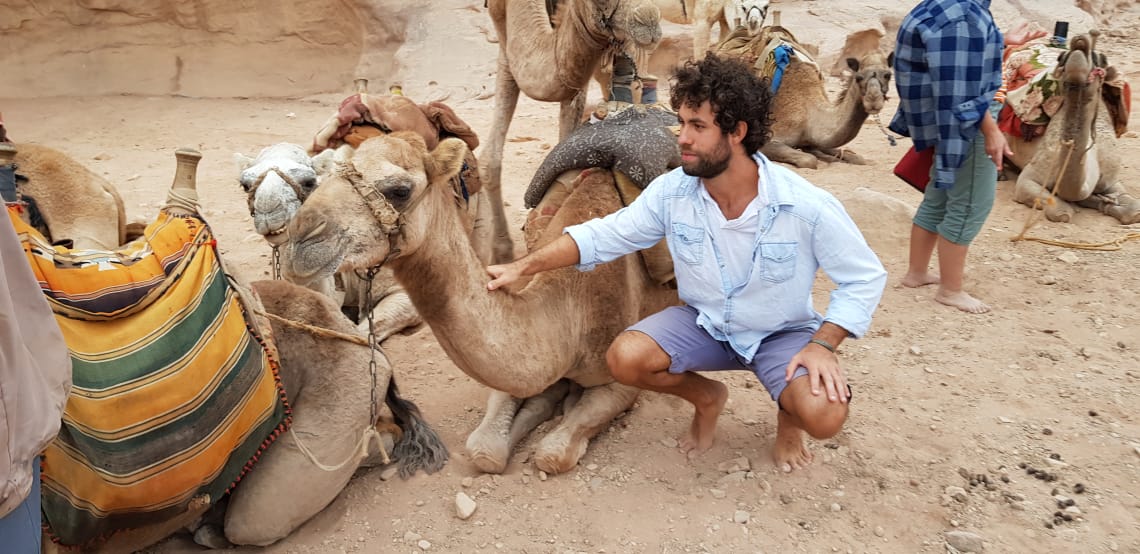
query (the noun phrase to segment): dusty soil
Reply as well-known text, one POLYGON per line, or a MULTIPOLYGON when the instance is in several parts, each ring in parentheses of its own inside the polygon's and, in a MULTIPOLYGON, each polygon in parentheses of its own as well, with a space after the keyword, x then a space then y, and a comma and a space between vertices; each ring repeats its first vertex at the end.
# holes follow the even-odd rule
MULTIPOLYGON (((905 146, 891 147, 872 121, 849 147, 873 162, 865 168, 838 163, 800 174, 842 198, 892 275, 868 337, 844 344, 841 358, 857 391, 849 423, 835 439, 811 442, 815 465, 787 476, 770 462, 776 408, 750 374, 720 374, 732 392, 712 451, 688 461, 672 441, 687 428, 692 409, 680 399, 649 393, 593 441, 577 470, 556 477, 537 474, 524 443, 503 476, 480 475, 464 457, 463 441, 481 418, 486 391, 455 369, 428 330, 386 342, 402 391, 417 402, 452 450, 453 459, 440 474, 384 482, 379 471, 362 471, 327 509, 268 552, 688 552, 944 552, 948 530, 977 533, 992 551, 1140 552, 1140 273, 1140 241, 1106 253, 1011 241, 1031 212, 1011 199, 1012 182, 1000 183, 994 211, 970 253, 967 287, 995 308, 989 315, 967 315, 933 302, 933 290, 898 287, 905 266, 909 215, 919 196, 889 172, 905 146), (1075 500, 1081 514, 1052 530, 1044 526, 1058 509, 1052 489, 1075 500), (476 499, 478 511, 466 522, 455 517, 454 497, 461 490, 476 499), (1058 477, 1053 483, 1033 478, 1019 464, 1044 469, 1058 477), (977 474, 986 475, 992 485, 968 483, 977 474)), ((252 229, 231 156, 284 140, 306 144, 348 90, 349 82, 286 98, 202 93, 204 78, 198 74, 194 96, 182 95, 86 95, 79 80, 59 89, 0 100, 0 109, 14 139, 58 147, 117 184, 132 219, 152 218, 174 171, 174 149, 190 145, 203 153, 199 179, 203 208, 231 270, 247 280, 269 277, 269 248, 252 229)), ((480 31, 454 38, 462 47, 432 47, 460 23, 470 29, 491 27, 481 4, 434 2, 429 16, 404 13, 406 41, 396 54, 399 72, 367 75, 381 86, 399 80, 413 98, 444 99, 481 134, 490 132, 493 98, 480 98, 492 88, 495 48, 480 31)), ((523 99, 513 122, 504 161, 505 197, 521 245, 522 191, 556 136, 556 107, 523 99)), ((877 2, 859 4, 863 19, 843 27, 838 14, 805 1, 780 3, 785 23, 810 43, 817 34, 822 56, 835 55, 845 34, 878 25, 877 2)), ((1123 33, 1140 19, 1128 2, 1098 4, 1108 57, 1137 84, 1137 40, 1123 33)), ((1102 241, 1136 231, 1085 209, 1073 224, 1037 223, 1030 235, 1071 241, 1102 241)), ((1132 132, 1118 143, 1124 154, 1124 183, 1138 191, 1140 141, 1132 132)), ((150 550, 162 554, 200 551, 186 536, 175 536, 150 550)), ((994 2, 1000 24, 1014 23, 1018 2, 994 2)), ((686 44, 687 27, 666 26, 672 44, 686 44)), ((825 309, 828 282, 820 280, 816 309, 825 309)), ((218 49, 214 55, 241 58, 242 52, 218 49)), ((267 64, 289 64, 285 53, 267 64)))

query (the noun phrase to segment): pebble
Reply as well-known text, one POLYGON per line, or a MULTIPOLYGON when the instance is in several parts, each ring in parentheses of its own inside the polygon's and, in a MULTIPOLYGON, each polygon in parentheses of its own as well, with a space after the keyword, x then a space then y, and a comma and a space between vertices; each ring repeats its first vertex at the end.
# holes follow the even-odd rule
POLYGON ((455 497, 456 511, 456 515, 462 520, 467 520, 473 515, 477 508, 476 502, 464 492, 458 492, 455 497))
POLYGON ((949 486, 945 488, 945 494, 950 497, 957 501, 962 503, 966 502, 968 497, 966 492, 963 488, 955 486, 949 486))
POLYGON ((883 527, 881 526, 876 526, 873 531, 875 535, 875 536, 880 537, 880 538, 885 536, 885 531, 883 527))
POLYGON ((398 466, 393 464, 381 470, 379 476, 382 481, 387 481, 395 477, 399 470, 398 466))
POLYGON ((920 347, 916 345, 913 345, 909 347, 909 352, 913 355, 918 356, 922 355, 922 351, 920 347))
POLYGON ((676 448, 680 445, 675 439, 671 438, 665 438, 660 441, 663 446, 670 448, 676 448))
POLYGON ((719 463, 718 466, 718 470, 724 473, 734 473, 742 471, 747 471, 751 470, 751 464, 749 458, 744 457, 734 459, 719 463))
POLYGON ((1047 435, 1052 435, 1053 433, 1053 431, 1049 428, 1043 428, 1042 430, 1042 434, 1047 435))
POLYGON ((842 506, 840 504, 836 503, 832 503, 829 509, 833 512, 839 512, 842 510, 842 506))
POLYGON ((418 541, 422 539, 422 536, 412 531, 409 531, 404 534, 404 540, 406 543, 410 543, 418 541))
POLYGON ((718 499, 722 499, 726 497, 726 492, 722 490, 718 489, 710 489, 710 493, 712 497, 718 499))
POLYGON ((1079 257, 1075 253, 1071 252, 1065 252, 1056 257, 1058 260, 1064 262, 1068 264, 1073 264, 1079 262, 1079 257))
POLYGON ((954 548, 963 553, 979 553, 984 551, 984 543, 982 537, 976 534, 964 531, 955 530, 946 532, 944 535, 947 543, 954 548))
POLYGON ((779 498, 781 502, 782 503, 786 505, 791 504, 794 500, 793 498, 786 494, 781 494, 780 493, 779 498))
POLYGON ((1056 277, 1049 275, 1045 275, 1037 278, 1037 283, 1043 285, 1053 285, 1057 283, 1056 277))
POLYGON ((748 512, 741 510, 736 510, 733 516, 733 522, 740 524, 747 524, 750 519, 750 515, 748 512))
POLYGON ((429 541, 425 540, 420 540, 417 544, 418 548, 419 548, 424 551, 430 550, 432 546, 432 545, 429 541))
POLYGON ((538 477, 540 481, 546 481, 548 478, 548 474, 544 471, 540 470, 538 474, 538 477))
POLYGON ((461 486, 465 488, 469 488, 473 486, 475 480, 471 477, 466 477, 461 480, 461 486))

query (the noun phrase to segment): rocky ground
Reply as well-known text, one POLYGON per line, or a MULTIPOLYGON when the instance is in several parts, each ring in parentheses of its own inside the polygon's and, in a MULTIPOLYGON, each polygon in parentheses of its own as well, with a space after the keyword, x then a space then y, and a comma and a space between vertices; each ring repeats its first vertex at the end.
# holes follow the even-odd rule
MULTIPOLYGON (((901 288, 910 216, 919 196, 889 172, 906 145, 891 147, 872 120, 850 147, 873 162, 865 167, 835 164, 800 173, 841 198, 893 276, 867 338, 844 344, 841 359, 856 389, 851 419, 839 437, 810 444, 817 458, 812 468, 785 476, 770 463, 776 408, 749 374, 721 374, 732 393, 713 450, 690 462, 676 448, 676 438, 687 428, 692 409, 679 399, 648 393, 594 440, 578 468, 565 475, 546 476, 529 461, 530 441, 523 444, 504 475, 481 475, 464 457, 463 442, 482 416, 485 391, 453 367, 428 330, 386 342, 402 391, 418 403, 452 450, 453 459, 441 473, 402 481, 377 470, 361 472, 333 504, 286 540, 264 550, 276 553, 327 552, 902 552, 986 551, 1140 552, 1140 341, 1140 240, 1106 253, 1011 241, 1032 213, 1011 199, 1012 182, 999 183, 995 209, 971 252, 967 287, 996 309, 974 317, 933 302, 933 290, 901 288), (462 491, 478 506, 469 520, 457 518, 455 498, 462 491)), ((306 144, 348 90, 353 71, 381 66, 368 44, 390 46, 393 68, 364 74, 380 86, 399 81, 413 98, 445 100, 482 135, 490 132, 495 46, 483 5, 452 0, 418 4, 375 3, 375 11, 391 10, 392 40, 362 38, 360 60, 331 66, 338 83, 312 72, 291 91, 260 80, 255 93, 208 93, 209 71, 187 67, 193 90, 131 90, 127 81, 101 85, 93 96, 83 86, 97 71, 69 80, 54 72, 44 83, 24 76, 19 90, 3 89, 0 108, 14 139, 55 146, 117 183, 132 219, 152 218, 174 171, 173 150, 191 145, 204 153, 199 175, 204 209, 231 270, 247 280, 269 277, 269 248, 253 230, 231 157, 283 140, 306 144)), ((837 4, 794 0, 772 5, 802 40, 818 45, 822 60, 836 59, 849 33, 887 27, 902 9, 884 0, 837 4)), ((505 196, 517 236, 523 220, 522 191, 556 136, 555 107, 523 99, 512 125, 504 161, 505 196)), ((1122 1, 1089 5, 1088 25, 1097 20, 1106 33, 1101 49, 1135 83, 1140 83, 1136 4, 1122 1)), ((1104 241, 1137 231, 1084 209, 1072 224, 1036 223, 1029 235, 1069 241, 1104 241)), ((994 10, 1004 27, 1026 16, 1047 26, 1070 5, 994 1, 994 10)), ((1125 184, 1138 191, 1140 140, 1131 132, 1121 139, 1125 184)), ((44 44, 24 52, 0 53, 0 69, 30 68, 44 44)), ((282 40, 283 55, 259 48, 260 63, 288 72, 295 44, 282 40)), ((176 536, 150 550, 159 554, 199 551, 186 536, 176 536)), ((674 51, 686 42, 688 28, 666 27, 674 51)), ((816 307, 825 309, 829 283, 819 281, 816 307)), ((237 46, 210 52, 247 61, 237 46)), ((9 36, 34 37, 34 26, 24 24, 9 36)), ((228 91, 243 76, 225 73, 228 91)), ((16 9, 24 3, 3 0, 0 9, 16 9)))

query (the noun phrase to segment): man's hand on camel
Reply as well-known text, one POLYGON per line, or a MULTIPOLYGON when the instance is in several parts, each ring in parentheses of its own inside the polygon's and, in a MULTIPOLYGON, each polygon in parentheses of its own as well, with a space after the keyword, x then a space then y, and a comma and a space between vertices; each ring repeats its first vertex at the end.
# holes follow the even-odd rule
POLYGON ((522 271, 516 262, 508 264, 486 266, 486 270, 488 274, 492 279, 487 285, 488 291, 493 291, 517 281, 521 276, 522 271))

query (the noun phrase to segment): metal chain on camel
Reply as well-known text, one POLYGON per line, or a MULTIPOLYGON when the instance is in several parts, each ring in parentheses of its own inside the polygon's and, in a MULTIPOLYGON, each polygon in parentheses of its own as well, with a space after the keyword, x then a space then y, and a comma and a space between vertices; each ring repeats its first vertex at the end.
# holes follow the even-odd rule
MULTIPOLYGON (((1125 241, 1140 239, 1140 233, 1130 233, 1124 236, 1113 240, 1097 243, 1081 243, 1024 236, 1036 224, 1040 216, 1040 211, 1044 211, 1041 197, 1034 200, 1033 209, 1027 218, 1022 230, 1019 234, 1010 240, 1014 242, 1023 241, 1033 241, 1053 246, 1077 249, 1104 251, 1113 251, 1121 249, 1125 241)), ((1064 157, 1058 161, 1058 168, 1054 175, 1054 182, 1049 198, 1044 201, 1046 205, 1053 205, 1060 183, 1060 178, 1064 173, 1071 159, 1075 146, 1073 140, 1062 140, 1062 147, 1066 149, 1064 157)))

